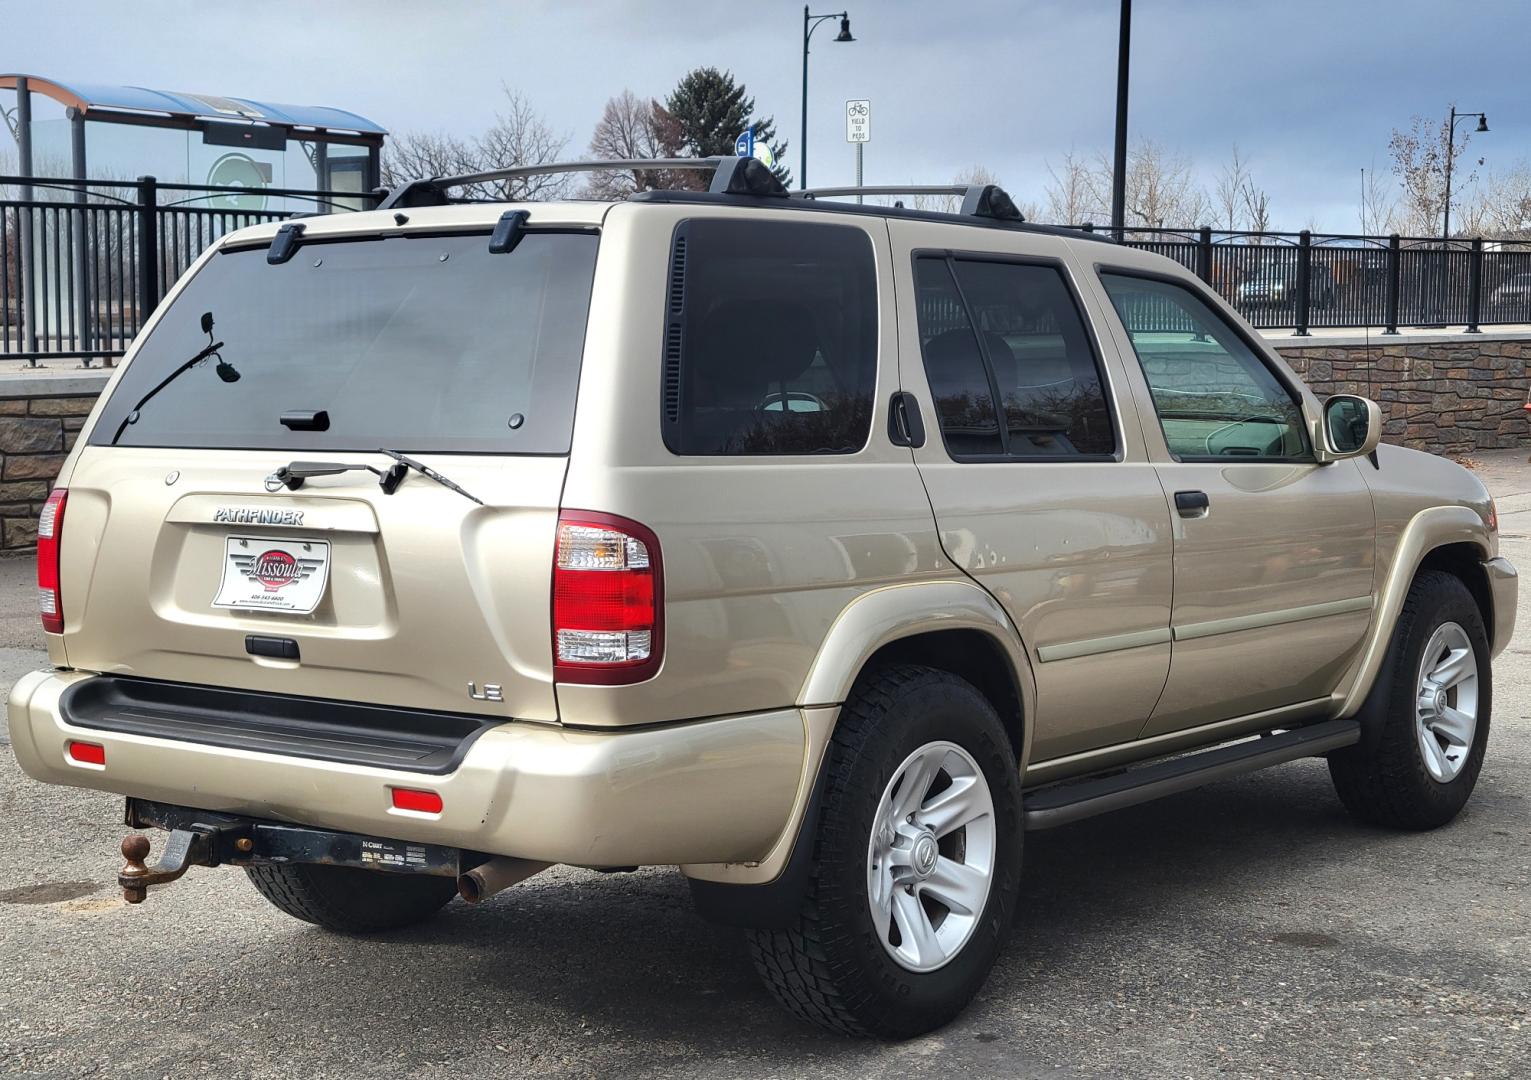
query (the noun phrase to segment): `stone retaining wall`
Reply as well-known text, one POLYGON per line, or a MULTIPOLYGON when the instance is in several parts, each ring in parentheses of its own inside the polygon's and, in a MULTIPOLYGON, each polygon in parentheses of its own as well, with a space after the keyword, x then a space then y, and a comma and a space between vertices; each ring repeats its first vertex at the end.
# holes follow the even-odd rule
POLYGON ((1526 410, 1527 365, 1531 358, 1531 339, 1512 339, 1456 333, 1419 338, 1371 335, 1369 346, 1365 339, 1297 345, 1291 339, 1270 341, 1319 398, 1336 393, 1358 393, 1377 400, 1384 416, 1384 440, 1454 457, 1470 455, 1473 451, 1526 445, 1530 431, 1526 410))
MULTIPOLYGON (((1487 332, 1479 336, 1453 332, 1396 336, 1344 334, 1300 339, 1272 334, 1266 337, 1320 398, 1333 393, 1360 393, 1378 400, 1385 419, 1384 440, 1454 457, 1468 456, 1476 450, 1525 446, 1531 433, 1526 412, 1527 366, 1531 359, 1531 335, 1487 332)), ((59 373, 0 377, 0 552, 23 550, 35 545, 36 519, 53 480, 110 373, 59 373)))
POLYGON ((108 377, 103 373, 96 375, 44 375, 0 379, 0 551, 24 550, 35 546, 37 518, 54 480, 108 377))

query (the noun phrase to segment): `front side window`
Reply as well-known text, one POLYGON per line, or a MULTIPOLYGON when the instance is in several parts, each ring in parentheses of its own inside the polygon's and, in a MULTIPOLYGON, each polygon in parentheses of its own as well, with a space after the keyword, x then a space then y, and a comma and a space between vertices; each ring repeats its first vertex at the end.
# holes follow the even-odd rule
POLYGON ((1100 371, 1081 316, 1058 269, 1046 265, 929 256, 916 259, 917 310, 923 360, 943 438, 952 458, 1107 458, 1115 453, 1116 439, 1100 371))
POLYGON ((1180 460, 1306 460, 1310 458, 1301 409, 1297 399, 1235 330, 1189 288, 1169 281, 1103 272, 1100 277, 1128 334, 1144 372, 1170 453, 1180 460))
POLYGON ((692 219, 678 228, 672 258, 665 341, 663 437, 671 452, 684 455, 791 455, 846 454, 861 450, 869 437, 877 363, 877 287, 872 243, 861 229, 837 225, 750 220, 692 219))

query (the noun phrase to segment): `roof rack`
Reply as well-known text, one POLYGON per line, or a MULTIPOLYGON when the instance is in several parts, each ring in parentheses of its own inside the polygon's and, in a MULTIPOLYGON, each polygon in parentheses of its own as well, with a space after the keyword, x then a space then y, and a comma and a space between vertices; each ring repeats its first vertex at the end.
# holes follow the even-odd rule
POLYGON ((964 216, 1019 222, 1026 221, 1008 193, 1002 188, 995 184, 975 185, 916 185, 825 187, 805 190, 791 193, 791 197, 811 200, 820 198, 852 196, 939 195, 963 195, 959 213, 964 216))
POLYGON ((412 180, 390 190, 376 209, 447 205, 453 201, 448 194, 449 189, 502 180, 571 173, 641 170, 690 170, 711 171, 713 176, 709 191, 715 194, 786 197, 787 192, 775 175, 758 159, 735 157, 710 157, 706 158, 670 158, 594 160, 518 166, 453 176, 412 180))

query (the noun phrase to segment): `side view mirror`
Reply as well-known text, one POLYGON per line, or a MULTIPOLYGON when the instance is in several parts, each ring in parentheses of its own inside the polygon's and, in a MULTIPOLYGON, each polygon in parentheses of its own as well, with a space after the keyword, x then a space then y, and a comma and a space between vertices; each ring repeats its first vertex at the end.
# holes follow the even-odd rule
POLYGON ((1370 454, 1379 443, 1382 431, 1382 418, 1379 406, 1371 399, 1356 395, 1341 394, 1330 397, 1324 401, 1321 412, 1321 448, 1318 456, 1321 461, 1331 461, 1370 454))
POLYGON ((201 328, 204 333, 211 334, 214 326, 213 314, 209 311, 202 314, 201 319, 201 328))

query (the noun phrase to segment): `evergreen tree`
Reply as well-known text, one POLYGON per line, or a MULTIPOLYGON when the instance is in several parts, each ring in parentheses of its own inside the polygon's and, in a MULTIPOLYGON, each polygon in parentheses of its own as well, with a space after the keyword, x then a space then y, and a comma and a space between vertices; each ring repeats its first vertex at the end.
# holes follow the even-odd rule
MULTIPOLYGON (((755 101, 729 72, 710 67, 693 69, 680 82, 665 102, 665 109, 678 127, 682 144, 693 156, 733 156, 735 138, 748 127, 755 126, 755 140, 769 146, 777 162, 773 171, 785 186, 790 186, 791 172, 783 165, 788 143, 776 141, 773 118, 755 116, 755 101)), ((701 178, 697 183, 705 188, 707 179, 701 178)))

